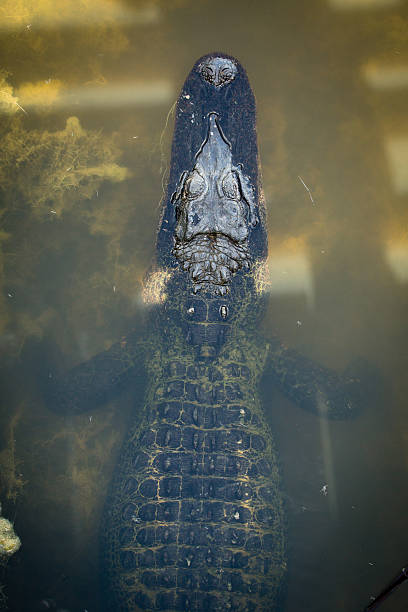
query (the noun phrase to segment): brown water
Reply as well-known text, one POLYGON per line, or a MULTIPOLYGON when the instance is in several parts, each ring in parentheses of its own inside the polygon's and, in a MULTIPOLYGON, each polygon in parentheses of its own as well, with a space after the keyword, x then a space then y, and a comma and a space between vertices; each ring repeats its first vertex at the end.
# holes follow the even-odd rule
MULTIPOLYGON (((282 462, 289 535, 289 574, 285 612, 359 612, 408 560, 406 527, 408 451, 407 378, 408 226, 408 3, 389 0, 282 0, 256 2, 200 0, 137 1, 89 0, 70 4, 62 0, 3 0, 0 9, 0 93, 1 133, 0 148, 2 296, 0 300, 2 406, 0 440, 3 514, 14 520, 23 545, 7 567, 9 610, 31 612, 40 599, 51 598, 72 612, 97 612, 97 540, 99 513, 127 417, 137 403, 131 396, 92 414, 63 419, 47 412, 38 391, 40 375, 56 368, 66 368, 109 346, 131 328, 144 324, 139 283, 153 255, 159 209, 169 158, 174 104, 183 81, 196 58, 218 49, 236 56, 247 69, 257 100, 259 144, 268 214, 272 289, 265 331, 276 331, 287 344, 340 371, 357 357, 367 360, 378 382, 357 421, 326 423, 290 404, 265 382, 265 408, 276 436, 282 462), (328 496, 320 491, 328 483, 328 496)), ((408 588, 405 584, 380 608, 386 612, 401 612, 408 608, 408 588)))

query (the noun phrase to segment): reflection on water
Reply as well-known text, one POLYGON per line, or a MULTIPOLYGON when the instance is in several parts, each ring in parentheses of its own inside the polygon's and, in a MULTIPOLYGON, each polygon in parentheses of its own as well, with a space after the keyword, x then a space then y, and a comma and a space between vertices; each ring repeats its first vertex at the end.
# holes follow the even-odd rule
POLYGON ((408 67, 405 65, 394 65, 384 66, 372 63, 363 67, 364 78, 371 87, 381 90, 404 89, 408 86, 408 67))
POLYGON ((304 246, 298 244, 297 240, 289 240, 280 248, 269 248, 268 265, 270 280, 270 287, 269 291, 271 295, 279 296, 291 296, 296 295, 303 296, 306 300, 308 307, 312 309, 314 300, 314 284, 310 259, 305 251, 304 246))
MULTIPOLYGON (((264 380, 265 409, 276 436, 281 458, 288 517, 289 559, 286 612, 347 612, 361 609, 406 562, 407 453, 407 341, 408 121, 407 117, 408 5, 398 0, 293 0, 259 1, 255 7, 242 0, 216 0, 86 1, 79 3, 4 0, 0 9, 0 76, 1 292, 0 303, 2 410, 0 417, 1 500, 4 515, 14 521, 23 546, 8 565, 9 608, 27 612, 46 597, 63 609, 97 611, 98 519, 120 441, 144 380, 136 380, 133 393, 95 413, 70 418, 48 413, 40 397, 43 379, 99 351, 144 322, 141 281, 153 255, 161 199, 168 170, 173 105, 188 70, 200 54, 219 49, 237 56, 247 69, 257 98, 259 141, 270 238, 270 304, 264 323, 264 334, 275 332, 290 346, 340 371, 357 357, 364 357, 383 382, 384 393, 371 393, 362 415, 352 422, 329 423, 296 409, 264 380)), ((407 609, 408 596, 403 587, 383 608, 397 612, 407 609)))
POLYGON ((408 243, 406 242, 394 243, 390 242, 386 247, 385 254, 386 260, 396 280, 401 283, 405 283, 408 282, 408 243))
POLYGON ((138 25, 143 26, 157 23, 160 19, 162 12, 158 3, 150 1, 135 3, 134 7, 128 6, 126 2, 112 2, 108 0, 88 0, 75 5, 59 0, 55 0, 51 3, 45 1, 27 0, 20 2, 6 0, 2 4, 0 15, 1 19, 1 29, 8 30, 17 30, 23 26, 27 29, 36 28, 60 28, 77 27, 82 28, 90 23, 98 25, 109 23, 125 25, 138 25))
POLYGON ((403 195, 408 193, 408 175, 407 171, 408 153, 408 135, 405 137, 399 137, 397 136, 388 138, 385 144, 386 151, 390 169, 391 178, 395 191, 399 194, 403 195))
POLYGON ((330 5, 335 9, 344 10, 367 10, 379 8, 386 8, 396 6, 401 4, 401 0, 328 0, 330 5))
POLYGON ((21 104, 20 109, 26 109, 41 112, 52 105, 53 110, 67 108, 84 110, 86 108, 94 109, 105 108, 111 109, 129 106, 133 108, 140 106, 150 106, 168 104, 175 98, 174 88, 169 81, 141 82, 131 82, 127 84, 111 84, 101 83, 95 86, 89 85, 75 89, 63 91, 61 82, 48 79, 43 82, 23 85, 17 90, 18 98, 21 104))

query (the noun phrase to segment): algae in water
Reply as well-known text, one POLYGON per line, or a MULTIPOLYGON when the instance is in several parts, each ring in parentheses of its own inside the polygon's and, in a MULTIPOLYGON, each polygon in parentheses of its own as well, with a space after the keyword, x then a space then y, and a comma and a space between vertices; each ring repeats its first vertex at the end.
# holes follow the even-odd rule
POLYGON ((63 211, 71 210, 75 206, 92 198, 104 180, 119 182, 128 177, 127 169, 118 165, 116 161, 120 154, 112 140, 106 137, 100 132, 84 130, 77 117, 69 117, 63 130, 52 132, 45 130, 25 130, 20 121, 13 122, 11 129, 3 136, 0 146, 0 182, 6 210, 18 206, 23 207, 36 216, 49 218, 50 214, 61 215, 63 211))
POLYGON ((129 175, 129 171, 118 163, 121 151, 117 145, 115 135, 104 134, 102 130, 86 130, 77 117, 68 117, 63 129, 52 131, 45 129, 26 129, 24 122, 26 118, 19 103, 19 99, 7 81, 7 73, 0 72, 0 109, 3 113, 3 133, 0 142, 0 191, 2 198, 0 210, 1 231, 0 238, 0 282, 2 290, 0 301, 0 328, 3 333, 2 345, 7 345, 9 355, 19 355, 28 335, 40 338, 56 317, 53 308, 38 295, 38 277, 41 273, 41 265, 47 252, 56 253, 66 248, 66 242, 72 239, 73 223, 65 223, 64 230, 55 226, 69 215, 90 234, 94 230, 92 225, 101 225, 106 203, 97 195, 103 184, 123 182, 129 175), (17 293, 27 293, 26 306, 14 299, 17 293), (53 222, 55 227, 51 233, 48 225, 53 222))

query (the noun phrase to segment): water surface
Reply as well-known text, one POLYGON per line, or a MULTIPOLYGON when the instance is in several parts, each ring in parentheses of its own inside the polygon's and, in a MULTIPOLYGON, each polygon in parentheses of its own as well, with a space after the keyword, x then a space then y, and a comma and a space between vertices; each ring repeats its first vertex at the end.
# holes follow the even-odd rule
MULTIPOLYGON (((276 332, 289 345, 338 371, 363 358, 372 373, 363 413, 351 422, 325 422, 292 405, 264 380, 265 409, 279 448, 288 521, 288 578, 286 612, 347 612, 360 610, 408 560, 406 528, 408 433, 407 413, 408 193, 408 4, 394 0, 280 0, 259 2, 200 0, 141 1, 89 0, 80 3, 40 0, 4 0, 0 9, 0 90, 1 276, 0 328, 2 399, 0 455, 3 513, 14 521, 23 546, 9 564, 7 578, 10 611, 30 612, 41 599, 50 598, 73 612, 98 612, 97 539, 99 518, 105 492, 129 415, 140 406, 143 382, 136 376, 133 393, 93 413, 65 419, 47 411, 41 398, 42 380, 101 351, 136 326, 142 328, 145 312, 141 299, 141 280, 153 256, 162 194, 168 170, 174 104, 186 75, 197 57, 217 49, 236 56, 246 68, 257 99, 259 146, 268 216, 271 287, 265 334, 276 332)), ((407 610, 408 589, 403 587, 381 609, 396 612, 407 610)))

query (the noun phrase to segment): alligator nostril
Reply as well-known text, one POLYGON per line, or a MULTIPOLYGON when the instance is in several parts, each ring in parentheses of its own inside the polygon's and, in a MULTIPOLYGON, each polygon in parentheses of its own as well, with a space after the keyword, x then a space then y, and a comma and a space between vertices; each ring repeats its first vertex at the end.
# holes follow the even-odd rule
POLYGON ((206 59, 199 67, 202 78, 216 87, 220 87, 231 82, 234 79, 238 72, 236 64, 231 60, 226 58, 213 56, 206 59))

